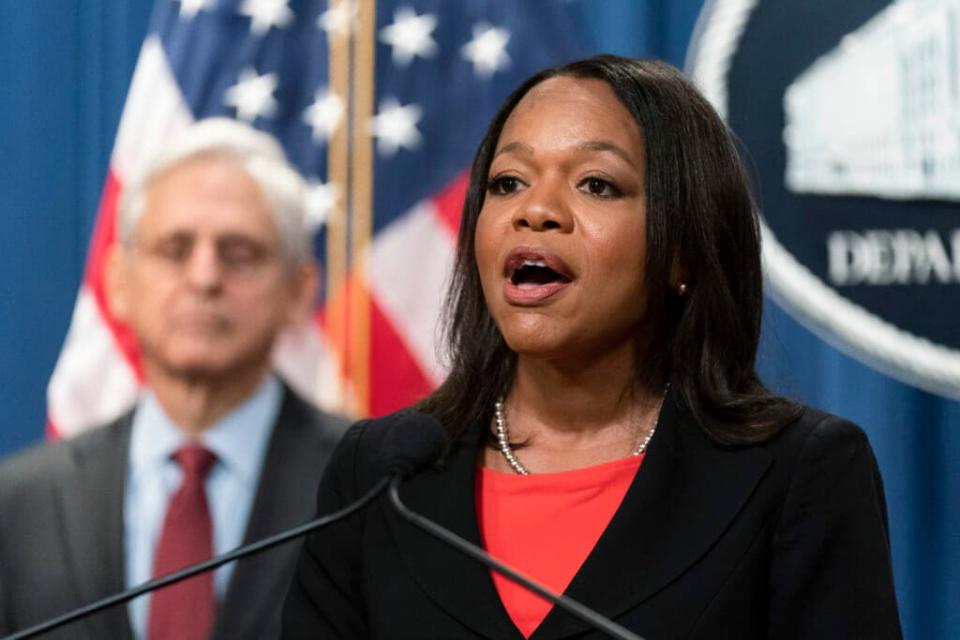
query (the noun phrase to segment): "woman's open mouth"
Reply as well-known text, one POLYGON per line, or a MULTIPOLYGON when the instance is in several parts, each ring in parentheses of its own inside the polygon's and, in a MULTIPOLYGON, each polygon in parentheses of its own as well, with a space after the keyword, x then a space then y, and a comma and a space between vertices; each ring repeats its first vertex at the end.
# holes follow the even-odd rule
POLYGON ((574 279, 571 270, 559 257, 542 250, 519 247, 510 253, 505 264, 505 276, 507 280, 504 291, 507 301, 512 304, 525 305, 534 305, 551 297, 566 287, 574 279))

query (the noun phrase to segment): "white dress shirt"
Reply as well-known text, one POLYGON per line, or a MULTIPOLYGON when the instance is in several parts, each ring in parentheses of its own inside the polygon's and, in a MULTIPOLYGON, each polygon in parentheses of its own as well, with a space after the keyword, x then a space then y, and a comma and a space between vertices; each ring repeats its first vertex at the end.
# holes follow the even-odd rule
MULTIPOLYGON (((251 397, 201 434, 199 442, 215 454, 216 461, 206 478, 205 485, 213 529, 213 551, 218 555, 241 545, 257 488, 261 469, 272 430, 282 403, 283 388, 275 376, 269 375, 251 397)), ((145 389, 140 398, 133 419, 123 508, 125 577, 126 588, 131 588, 151 579, 155 550, 160 536, 168 501, 180 486, 182 473, 172 454, 190 439, 171 421, 150 391, 145 389)), ((146 639, 149 594, 128 602, 128 612, 134 637, 138 640, 146 639)), ((222 601, 235 563, 228 563, 214 572, 214 592, 218 601, 222 601)))

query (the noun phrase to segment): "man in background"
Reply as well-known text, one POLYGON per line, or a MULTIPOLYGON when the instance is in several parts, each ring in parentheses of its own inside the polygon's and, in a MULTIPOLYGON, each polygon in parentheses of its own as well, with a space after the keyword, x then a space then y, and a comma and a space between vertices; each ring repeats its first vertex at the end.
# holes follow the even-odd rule
MULTIPOLYGON (((145 385, 135 408, 117 421, 68 441, 39 447, 0 464, 0 635, 35 624, 55 615, 305 521, 313 515, 315 492, 322 471, 345 421, 316 411, 271 371, 271 351, 281 329, 303 320, 311 307, 317 279, 304 212, 304 184, 272 137, 233 120, 213 119, 195 124, 152 162, 124 192, 119 208, 118 242, 108 265, 107 284, 110 309, 133 330, 141 356, 145 385)), ((291 577, 300 544, 287 544, 74 623, 48 638, 134 638, 138 640, 274 637, 279 629, 280 606, 291 577)))

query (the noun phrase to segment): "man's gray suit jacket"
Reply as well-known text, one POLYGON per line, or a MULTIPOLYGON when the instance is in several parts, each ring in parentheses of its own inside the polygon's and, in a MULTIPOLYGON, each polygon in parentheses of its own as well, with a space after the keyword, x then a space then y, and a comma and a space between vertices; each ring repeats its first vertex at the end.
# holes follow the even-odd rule
MULTIPOLYGON (((36 447, 0 464, 0 637, 124 589, 123 517, 122 512, 132 412, 110 424, 64 442, 36 447)), ((282 405, 271 438, 243 542, 248 543, 304 522, 314 516, 317 485, 332 450, 347 421, 317 411, 285 386, 282 405)), ((301 545, 297 540, 237 563, 223 601, 218 606, 213 639, 273 638, 278 634, 281 608, 301 545)), ((120 605, 43 637, 77 640, 132 639, 126 605, 120 605)))

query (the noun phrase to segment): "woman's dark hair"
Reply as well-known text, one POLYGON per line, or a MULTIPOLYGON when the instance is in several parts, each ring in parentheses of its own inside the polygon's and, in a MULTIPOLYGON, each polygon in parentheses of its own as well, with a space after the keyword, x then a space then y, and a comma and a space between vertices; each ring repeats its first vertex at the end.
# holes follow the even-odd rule
POLYGON ((709 104, 677 69, 663 62, 605 55, 546 69, 528 79, 510 95, 490 125, 474 159, 459 232, 456 261, 449 294, 445 327, 451 370, 444 383, 418 407, 436 416, 457 439, 477 420, 489 421, 496 398, 507 391, 514 375, 516 356, 508 347, 485 304, 475 257, 475 230, 484 201, 490 164, 505 122, 522 98, 536 85, 556 76, 604 80, 636 120, 644 140, 647 241, 645 287, 649 299, 637 379, 650 388, 661 388, 668 382, 714 441, 730 445, 757 443, 770 437, 799 415, 800 407, 767 391, 754 372, 762 316, 762 283, 759 228, 750 183, 730 132, 709 104), (681 297, 671 286, 671 274, 680 271, 688 281, 688 291, 681 297))

